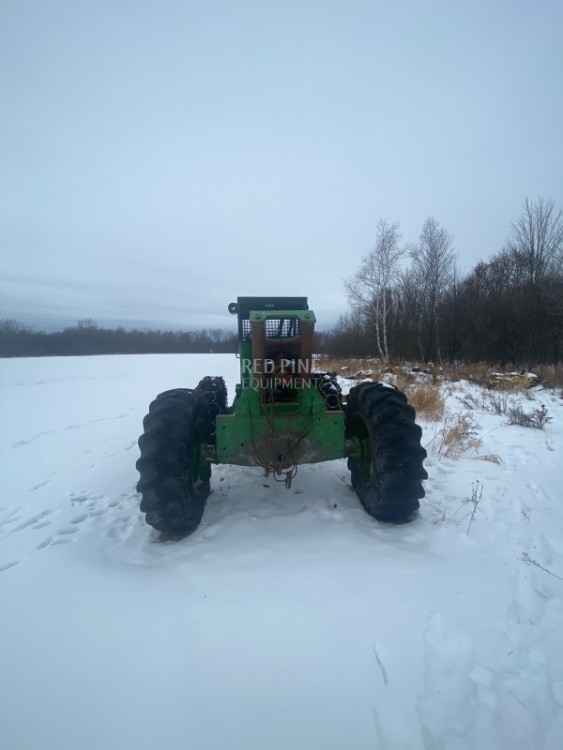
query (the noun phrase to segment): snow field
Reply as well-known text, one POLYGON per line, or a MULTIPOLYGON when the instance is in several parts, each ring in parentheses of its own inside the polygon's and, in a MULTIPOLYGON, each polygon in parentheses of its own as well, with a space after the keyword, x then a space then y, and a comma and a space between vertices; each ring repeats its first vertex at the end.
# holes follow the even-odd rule
MULTIPOLYGON (((554 420, 542 431, 506 425, 506 418, 474 408, 480 446, 453 460, 437 452, 439 423, 423 423, 429 478, 419 517, 405 526, 382 526, 365 514, 350 487, 345 461, 301 467, 290 491, 253 469, 214 466, 211 495, 200 529, 180 543, 160 543, 138 510, 135 463, 142 418, 153 396, 166 388, 195 385, 203 375, 224 375, 232 398, 239 362, 232 355, 163 355, 0 360, 1 461, 0 526, 0 722, 3 747, 12 748, 169 748, 297 748, 560 749, 563 736, 563 513, 561 505, 563 429, 563 403, 556 392, 533 389, 534 403, 545 404, 554 420), (483 492, 477 507, 470 501, 477 481, 483 492), (501 464, 484 459, 496 454, 501 464)), ((479 388, 464 384, 443 386, 448 414, 468 411, 462 400, 470 393, 480 403, 479 388)))

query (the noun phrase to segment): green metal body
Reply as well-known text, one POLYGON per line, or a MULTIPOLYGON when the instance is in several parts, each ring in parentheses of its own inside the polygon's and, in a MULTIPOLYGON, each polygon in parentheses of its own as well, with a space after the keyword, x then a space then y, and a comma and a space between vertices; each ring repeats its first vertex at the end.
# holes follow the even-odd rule
POLYGON ((248 388, 242 390, 235 400, 230 414, 217 416, 216 439, 216 462, 243 465, 261 465, 260 459, 270 454, 284 466, 305 463, 312 463, 339 458, 345 455, 344 444, 344 417, 342 411, 328 411, 319 392, 313 389, 304 389, 298 394, 295 402, 285 403, 263 404, 259 391, 248 388))
MULTIPOLYGON (((338 409, 328 410, 322 395, 307 376, 294 378, 282 401, 274 401, 266 399, 259 376, 249 369, 248 362, 254 360, 251 336, 242 334, 243 328, 239 314, 239 353, 241 364, 241 378, 234 401, 227 414, 216 416, 216 446, 214 460, 218 463, 264 466, 267 470, 273 466, 280 472, 302 463, 313 463, 341 458, 346 455, 345 440, 344 412, 338 409)), ((269 306, 261 299, 260 309, 247 311, 246 321, 257 323, 274 320, 298 320, 312 325, 315 321, 314 313, 307 309, 277 309, 273 306, 278 298, 274 298, 269 306)), ((255 298, 238 298, 246 300, 255 298)))

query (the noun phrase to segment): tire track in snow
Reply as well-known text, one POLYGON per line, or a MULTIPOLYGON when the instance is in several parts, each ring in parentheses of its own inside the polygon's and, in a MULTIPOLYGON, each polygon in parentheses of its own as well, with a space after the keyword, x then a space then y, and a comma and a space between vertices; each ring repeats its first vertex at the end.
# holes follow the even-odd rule
POLYGON ((387 671, 382 661, 378 652, 376 644, 374 644, 373 648, 373 652, 382 677, 383 683, 386 687, 389 683, 389 679, 388 676, 387 671))

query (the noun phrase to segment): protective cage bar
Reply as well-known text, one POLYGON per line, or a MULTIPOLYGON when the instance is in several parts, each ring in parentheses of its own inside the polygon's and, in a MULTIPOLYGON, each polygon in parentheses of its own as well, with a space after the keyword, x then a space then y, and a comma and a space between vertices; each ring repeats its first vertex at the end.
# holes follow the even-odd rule
POLYGON ((308 301, 307 297, 238 297, 236 306, 237 310, 239 339, 247 341, 250 337, 250 326, 249 319, 251 311, 261 311, 266 312, 274 310, 281 312, 285 310, 290 311, 304 311, 308 310, 308 301))
MULTIPOLYGON (((299 336, 301 331, 300 321, 295 318, 269 318, 264 321, 265 325, 265 334, 266 338, 284 338, 299 336)), ((249 337, 251 332, 251 327, 249 319, 242 319, 242 332, 243 338, 249 337)))

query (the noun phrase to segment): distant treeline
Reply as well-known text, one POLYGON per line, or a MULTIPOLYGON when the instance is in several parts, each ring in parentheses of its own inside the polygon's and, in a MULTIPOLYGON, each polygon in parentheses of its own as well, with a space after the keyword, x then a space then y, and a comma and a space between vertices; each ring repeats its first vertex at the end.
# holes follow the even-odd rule
POLYGON ((236 352, 237 338, 235 334, 219 329, 208 329, 191 331, 129 330, 122 328, 111 329, 100 327, 92 321, 81 321, 75 326, 56 332, 37 331, 23 326, 14 321, 2 321, 0 325, 0 356, 7 357, 119 354, 168 353, 193 353, 236 352))

